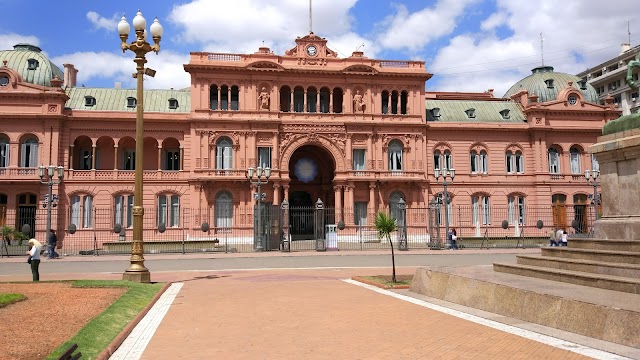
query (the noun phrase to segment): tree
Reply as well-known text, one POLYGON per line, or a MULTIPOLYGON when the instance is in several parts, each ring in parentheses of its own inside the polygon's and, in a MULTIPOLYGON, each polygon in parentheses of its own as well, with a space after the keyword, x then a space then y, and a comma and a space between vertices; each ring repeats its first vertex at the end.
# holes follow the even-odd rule
POLYGON ((388 215, 383 212, 378 212, 375 219, 375 228, 378 232, 379 236, 384 239, 385 238, 388 240, 391 247, 392 261, 392 283, 397 283, 396 278, 395 261, 393 245, 391 239, 391 233, 397 230, 397 226, 396 221, 392 216, 388 215))

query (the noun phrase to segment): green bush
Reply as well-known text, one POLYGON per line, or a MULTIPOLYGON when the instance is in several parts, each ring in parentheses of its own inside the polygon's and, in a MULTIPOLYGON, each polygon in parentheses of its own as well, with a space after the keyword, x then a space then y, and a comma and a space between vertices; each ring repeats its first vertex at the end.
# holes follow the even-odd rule
POLYGON ((22 232, 18 230, 13 227, 4 225, 3 228, 4 236, 4 240, 7 244, 11 244, 10 241, 13 241, 14 246, 15 245, 22 245, 23 240, 28 240, 28 236, 23 234, 22 232))

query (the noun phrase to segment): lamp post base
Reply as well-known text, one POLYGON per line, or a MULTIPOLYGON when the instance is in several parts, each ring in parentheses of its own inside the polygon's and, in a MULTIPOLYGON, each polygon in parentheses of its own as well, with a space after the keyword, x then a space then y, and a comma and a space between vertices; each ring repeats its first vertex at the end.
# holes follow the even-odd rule
POLYGON ((140 283, 150 283, 150 273, 147 269, 146 271, 125 271, 123 274, 123 280, 140 283))

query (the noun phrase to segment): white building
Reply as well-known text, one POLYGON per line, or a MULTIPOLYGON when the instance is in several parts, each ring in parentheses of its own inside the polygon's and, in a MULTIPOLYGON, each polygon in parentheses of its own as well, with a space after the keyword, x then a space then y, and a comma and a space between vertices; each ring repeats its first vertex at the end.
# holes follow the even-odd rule
MULTIPOLYGON (((629 87, 625 80, 627 72, 627 65, 630 61, 635 59, 640 53, 640 45, 631 48, 630 44, 622 44, 621 51, 619 55, 600 64, 577 74, 582 80, 587 82, 595 88, 598 94, 600 103, 604 105, 604 99, 608 96, 613 97, 615 103, 622 111, 624 115, 640 112, 640 103, 639 90, 629 87)), ((638 70, 634 70, 633 79, 638 82, 638 70)))

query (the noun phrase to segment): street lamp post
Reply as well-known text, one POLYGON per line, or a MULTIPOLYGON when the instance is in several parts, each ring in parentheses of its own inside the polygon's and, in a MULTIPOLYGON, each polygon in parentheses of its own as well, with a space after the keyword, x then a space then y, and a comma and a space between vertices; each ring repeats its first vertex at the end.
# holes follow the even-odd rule
POLYGON ((257 241, 255 251, 264 251, 265 249, 262 242, 261 212, 261 203, 265 196, 261 191, 261 185, 267 184, 269 178, 271 174, 271 169, 267 167, 263 169, 262 167, 258 166, 255 170, 256 180, 254 180, 254 167, 247 168, 247 179, 249 180, 250 184, 256 186, 258 192, 253 196, 256 200, 257 204, 256 214, 257 218, 257 225, 258 229, 257 234, 257 241))
POLYGON ((434 172, 437 184, 438 183, 441 175, 443 179, 444 197, 443 201, 445 210, 445 228, 446 244, 446 248, 451 248, 451 243, 449 237, 449 221, 448 206, 450 199, 447 190, 447 178, 449 177, 451 182, 453 182, 455 175, 455 169, 444 169, 441 171, 437 168, 434 172))
POLYGON ((46 227, 46 234, 45 239, 49 240, 48 237, 51 232, 51 211, 53 202, 52 195, 53 197, 52 191, 53 185, 57 185, 63 182, 64 170, 62 166, 54 167, 56 166, 50 165, 47 167, 43 166, 39 166, 38 171, 39 177, 42 184, 48 185, 48 195, 46 203, 47 212, 46 227), (57 181, 55 174, 57 169, 57 181))
POLYGON ((146 21, 139 10, 132 21, 135 32, 135 41, 127 43, 130 27, 124 15, 118 25, 118 32, 121 39, 121 48, 123 53, 129 50, 135 53, 136 72, 132 76, 137 79, 136 130, 135 175, 133 218, 133 236, 130 265, 123 274, 123 279, 138 282, 146 283, 150 282, 150 272, 144 265, 143 248, 143 220, 144 210, 142 205, 143 191, 143 159, 144 139, 143 135, 144 125, 143 77, 145 74, 152 76, 156 73, 151 69, 145 69, 144 65, 147 61, 145 57, 148 52, 159 52, 163 29, 157 18, 149 28, 154 44, 149 44, 146 40, 146 21))
POLYGON ((588 184, 592 185, 594 190, 593 194, 594 210, 594 215, 596 221, 599 217, 598 210, 598 200, 597 188, 598 184, 597 180, 599 176, 599 170, 586 170, 584 176, 585 174, 585 179, 587 180, 588 184))

